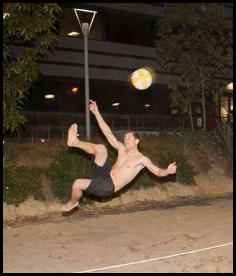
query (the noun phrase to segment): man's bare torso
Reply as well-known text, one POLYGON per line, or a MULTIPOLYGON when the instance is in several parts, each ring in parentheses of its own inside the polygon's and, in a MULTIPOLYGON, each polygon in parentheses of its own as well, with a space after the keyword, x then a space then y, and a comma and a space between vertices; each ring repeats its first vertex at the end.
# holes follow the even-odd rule
POLYGON ((115 186, 115 192, 119 190, 134 179, 136 176, 144 167, 142 164, 142 158, 144 157, 142 153, 141 153, 137 150, 132 152, 128 152, 125 148, 122 148, 122 149, 118 151, 118 155, 117 159, 115 163, 112 167, 110 174, 112 179, 115 186))

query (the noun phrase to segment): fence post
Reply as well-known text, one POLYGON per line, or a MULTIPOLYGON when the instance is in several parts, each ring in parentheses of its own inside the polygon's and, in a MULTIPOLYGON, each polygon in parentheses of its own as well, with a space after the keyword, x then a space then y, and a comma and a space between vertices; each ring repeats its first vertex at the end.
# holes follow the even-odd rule
POLYGON ((64 141, 64 125, 62 125, 62 138, 64 141))
POLYGON ((130 129, 130 116, 128 116, 127 119, 128 129, 130 129))
POLYGON ((48 132, 47 130, 48 134, 48 141, 50 138, 50 127, 48 123, 48 129, 47 127, 48 132))
POLYGON ((31 141, 33 144, 33 127, 31 125, 31 141))
POLYGON ((17 129, 17 138, 18 144, 20 139, 19 133, 19 129, 17 129))

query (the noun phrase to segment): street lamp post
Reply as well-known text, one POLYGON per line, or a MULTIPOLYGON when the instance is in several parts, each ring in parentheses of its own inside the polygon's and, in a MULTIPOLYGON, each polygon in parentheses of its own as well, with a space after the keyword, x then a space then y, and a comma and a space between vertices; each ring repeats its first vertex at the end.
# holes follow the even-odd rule
POLYGON ((89 92, 89 79, 88 60, 88 37, 94 18, 97 12, 88 10, 77 9, 73 9, 75 13, 81 28, 84 38, 84 58, 85 78, 85 103, 86 123, 86 136, 87 140, 90 140, 90 119, 89 100, 90 99, 89 92), (78 14, 78 12, 89 13, 93 13, 93 15, 90 24, 86 22, 82 22, 82 25, 78 14))
POLYGON ((90 120, 89 101, 90 98, 89 93, 89 80, 88 61, 88 40, 89 28, 89 24, 87 23, 83 23, 82 26, 82 30, 84 37, 84 57, 85 75, 85 103, 86 121, 86 136, 87 140, 90 140, 90 120))

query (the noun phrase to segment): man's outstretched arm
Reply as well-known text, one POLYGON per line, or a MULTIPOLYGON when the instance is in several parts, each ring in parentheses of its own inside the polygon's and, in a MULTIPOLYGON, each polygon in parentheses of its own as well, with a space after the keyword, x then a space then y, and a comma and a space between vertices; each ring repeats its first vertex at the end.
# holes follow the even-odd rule
POLYGON ((119 150, 122 145, 123 147, 123 144, 115 137, 107 123, 104 120, 98 109, 97 105, 95 101, 90 100, 90 110, 94 115, 97 121, 100 128, 110 144, 111 144, 111 146, 118 150, 119 150))
POLYGON ((167 169, 162 169, 158 167, 154 164, 153 163, 148 157, 144 157, 142 161, 143 166, 145 167, 151 172, 156 175, 160 177, 162 177, 166 176, 170 174, 175 174, 176 172, 177 167, 175 162, 168 165, 167 169))

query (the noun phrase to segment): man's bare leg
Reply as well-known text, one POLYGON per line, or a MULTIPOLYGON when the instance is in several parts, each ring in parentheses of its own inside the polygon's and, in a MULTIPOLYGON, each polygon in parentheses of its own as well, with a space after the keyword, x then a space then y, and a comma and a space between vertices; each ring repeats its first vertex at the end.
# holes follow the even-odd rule
MULTIPOLYGON (((105 163, 108 154, 106 149, 104 145, 100 144, 94 144, 89 142, 85 142, 78 139, 77 134, 77 124, 74 124, 69 128, 68 133, 67 145, 70 147, 76 147, 81 149, 90 154, 94 155, 95 157, 95 163, 101 166, 105 163)), ((89 185, 91 181, 91 179, 78 179, 76 180, 75 180, 72 186, 72 190, 71 199, 69 202, 62 206, 61 210, 64 212, 68 212, 77 207, 79 203, 78 201, 82 196, 82 191, 86 189, 89 185)))
POLYGON ((78 179, 76 180, 75 180, 72 186, 71 200, 67 202, 67 203, 62 206, 61 211, 64 212, 69 212, 75 208, 79 205, 79 200, 82 196, 82 191, 86 189, 89 185, 91 181, 91 179, 78 179))
POLYGON ((100 144, 96 144, 88 142, 82 141, 77 137, 77 128, 78 128, 77 124, 72 124, 68 131, 68 135, 67 144, 69 147, 76 147, 81 149, 90 154, 94 155, 95 157, 95 161, 98 165, 102 166, 106 160, 108 153, 107 155, 107 151, 104 145, 100 144))
POLYGON ((67 144, 69 147, 75 147, 83 149, 85 151, 90 154, 95 154, 95 149, 92 143, 82 141, 78 139, 77 134, 78 128, 77 124, 72 124, 68 131, 68 135, 67 144))

